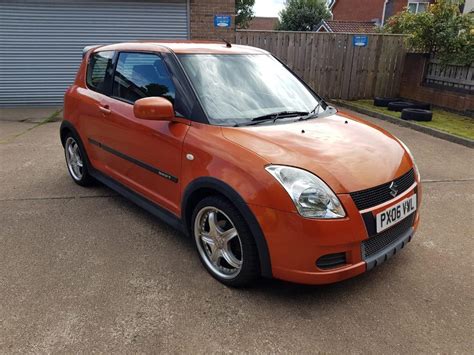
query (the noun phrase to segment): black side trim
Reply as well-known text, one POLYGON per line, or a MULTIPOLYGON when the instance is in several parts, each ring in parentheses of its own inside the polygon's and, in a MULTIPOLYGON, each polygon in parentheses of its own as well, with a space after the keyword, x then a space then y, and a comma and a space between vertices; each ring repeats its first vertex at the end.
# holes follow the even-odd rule
POLYGON ((187 208, 191 195, 196 191, 203 188, 211 189, 218 192, 230 200, 239 211, 245 220, 251 231, 254 236, 259 255, 261 274, 265 277, 272 277, 272 273, 270 256, 265 238, 258 222, 251 210, 241 196, 231 187, 225 183, 217 179, 209 177, 203 177, 195 180, 189 184, 184 192, 182 200, 182 217, 181 219, 185 225, 193 212, 187 210, 187 208))
POLYGON ((144 197, 118 182, 95 169, 91 168, 89 173, 96 179, 105 185, 147 211, 172 227, 183 233, 185 233, 184 225, 181 219, 170 212, 144 197))
POLYGON ((119 157, 145 169, 158 175, 175 183, 178 183, 178 178, 154 167, 134 158, 124 154, 110 147, 90 138, 88 138, 89 143, 97 146, 106 151, 119 157))

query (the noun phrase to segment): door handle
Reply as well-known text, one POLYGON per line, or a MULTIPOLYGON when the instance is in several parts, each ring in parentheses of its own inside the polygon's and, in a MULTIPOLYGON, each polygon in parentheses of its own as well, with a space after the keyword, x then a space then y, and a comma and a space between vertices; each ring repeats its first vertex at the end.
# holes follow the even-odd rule
POLYGON ((108 105, 103 105, 105 106, 100 105, 102 106, 99 106, 99 109, 103 114, 108 115, 111 113, 111 110, 110 110, 108 105))

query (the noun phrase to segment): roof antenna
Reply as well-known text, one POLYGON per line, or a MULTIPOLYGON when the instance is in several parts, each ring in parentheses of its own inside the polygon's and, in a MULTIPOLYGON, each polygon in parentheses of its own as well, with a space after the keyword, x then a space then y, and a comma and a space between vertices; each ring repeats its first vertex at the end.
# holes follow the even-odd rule
POLYGON ((232 48, 232 44, 228 41, 226 39, 222 38, 222 41, 226 43, 226 47, 228 48, 232 48))

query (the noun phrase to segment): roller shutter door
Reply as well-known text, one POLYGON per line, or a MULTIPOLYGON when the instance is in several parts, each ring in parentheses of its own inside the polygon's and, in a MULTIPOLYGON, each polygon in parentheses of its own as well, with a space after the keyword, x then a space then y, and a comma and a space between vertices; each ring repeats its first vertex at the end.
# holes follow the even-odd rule
POLYGON ((85 0, 73 1, 63 0, 59 1, 47 0, 0 0, 0 107, 29 106, 52 106, 61 105, 66 88, 72 83, 81 60, 83 46, 94 44, 104 44, 143 39, 188 39, 188 8, 186 0, 149 1, 145 0, 136 1, 104 0, 97 1, 85 0))

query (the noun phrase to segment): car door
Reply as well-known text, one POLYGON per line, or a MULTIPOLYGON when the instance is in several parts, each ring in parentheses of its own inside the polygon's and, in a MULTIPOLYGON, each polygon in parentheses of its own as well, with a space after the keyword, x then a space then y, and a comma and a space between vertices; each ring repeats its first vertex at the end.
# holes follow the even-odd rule
POLYGON ((133 52, 120 52, 118 56, 113 77, 113 85, 111 95, 103 100, 102 105, 105 114, 106 128, 100 133, 101 141, 95 143, 107 152, 107 174, 133 190, 173 212, 178 213, 180 202, 180 191, 181 157, 184 138, 189 128, 185 119, 180 122, 143 120, 136 118, 133 111, 133 105, 136 100, 146 97, 159 96, 167 99, 175 104, 177 94, 173 80, 161 55, 157 53, 133 52))
POLYGON ((107 96, 111 89, 113 68, 114 51, 103 51, 90 54, 86 71, 86 88, 79 88, 78 92, 80 95, 80 131, 84 136, 80 138, 86 146, 89 159, 96 169, 103 170, 107 162, 108 154, 95 145, 89 143, 95 140, 99 141, 103 140, 103 133, 107 131, 109 122, 106 118, 110 112, 105 102, 108 98, 107 96))

